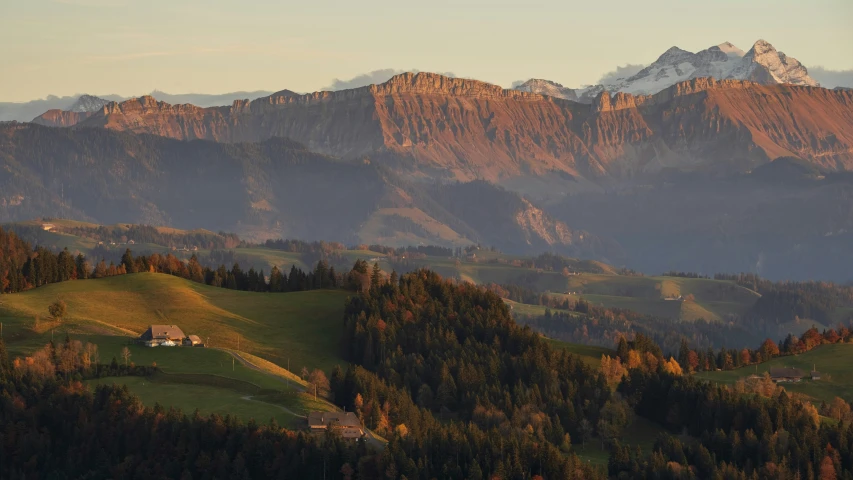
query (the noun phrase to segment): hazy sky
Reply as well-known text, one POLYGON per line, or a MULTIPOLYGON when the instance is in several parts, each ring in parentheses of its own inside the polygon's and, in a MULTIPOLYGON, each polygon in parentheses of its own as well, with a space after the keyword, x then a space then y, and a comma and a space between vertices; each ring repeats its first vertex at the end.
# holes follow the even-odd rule
POLYGON ((157 89, 172 93, 221 93, 240 90, 277 90, 314 91, 331 84, 334 78, 346 79, 377 69, 412 69, 447 72, 509 86, 513 81, 533 77, 550 79, 571 87, 596 82, 603 74, 625 64, 649 63, 671 46, 697 51, 728 40, 746 51, 760 37, 806 65, 853 71, 853 0, 713 0, 621 0, 569 2, 562 0, 434 0, 430 1, 334 0, 0 0, 0 101, 25 101, 50 94, 68 95, 76 93, 138 95, 157 89))

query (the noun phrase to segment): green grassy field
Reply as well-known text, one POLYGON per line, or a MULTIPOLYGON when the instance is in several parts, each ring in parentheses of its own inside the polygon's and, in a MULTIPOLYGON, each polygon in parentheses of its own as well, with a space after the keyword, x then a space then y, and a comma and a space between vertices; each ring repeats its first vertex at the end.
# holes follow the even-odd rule
POLYGON ((799 355, 779 357, 756 366, 749 366, 737 370, 713 372, 702 372, 695 374, 699 378, 714 382, 733 384, 739 379, 756 373, 760 375, 776 367, 796 367, 807 373, 814 367, 821 373, 821 380, 804 380, 798 383, 788 384, 782 384, 786 390, 803 394, 818 402, 823 401, 829 402, 836 397, 840 397, 849 402, 853 400, 853 372, 849 367, 853 361, 853 344, 834 344, 821 346, 810 351, 799 355))
POLYGON ((558 340, 547 338, 547 340, 552 346, 563 349, 580 356, 586 363, 595 368, 599 367, 601 363, 601 359, 602 355, 615 356, 616 352, 613 350, 605 347, 577 344, 565 342, 558 340))
POLYGON ((35 315, 47 318, 47 305, 60 298, 68 304, 68 314, 61 329, 84 333, 134 336, 142 333, 149 324, 176 324, 187 334, 197 334, 210 346, 237 349, 247 352, 286 368, 290 361, 290 370, 298 372, 303 367, 329 370, 342 361, 340 354, 340 330, 346 293, 341 291, 315 291, 278 294, 266 294, 219 289, 162 274, 143 273, 95 280, 73 281, 50 285, 22 293, 3 296, 0 300, 0 321, 4 322, 5 335, 12 348, 17 343, 31 346, 43 343, 46 334, 35 335, 31 329, 35 315))
POLYGON ((314 265, 308 265, 302 261, 302 254, 266 248, 257 247, 255 248, 237 248, 232 250, 237 256, 249 258, 251 263, 244 268, 248 269, 251 265, 257 270, 263 269, 268 276, 273 266, 276 266, 286 274, 289 273, 291 266, 295 266, 300 269, 305 270, 313 270, 314 265))
MULTIPOLYGON (((635 416, 631 424, 625 430, 622 437, 618 440, 624 445, 639 446, 644 454, 651 453, 655 441, 660 433, 666 433, 665 429, 657 424, 650 421, 644 418, 635 416)), ((580 445, 573 445, 573 451, 582 459, 590 463, 598 465, 607 465, 609 454, 605 447, 604 450, 598 438, 594 438, 588 441, 584 448, 580 445)))
MULTIPOLYGON (((92 386, 99 384, 113 384, 124 385, 147 406, 160 405, 182 410, 185 414, 191 414, 197 409, 202 416, 213 414, 236 416, 244 422, 254 419, 259 423, 267 423, 274 418, 279 425, 297 428, 302 426, 304 420, 292 413, 304 414, 304 409, 296 410, 281 400, 281 396, 273 398, 273 394, 259 395, 251 389, 230 386, 198 384, 186 380, 176 381, 156 377, 110 377, 87 381, 92 386)), ((290 404, 300 402, 300 394, 291 393, 288 397, 292 399, 290 404)), ((328 409, 327 404, 321 404, 320 409, 328 409)))

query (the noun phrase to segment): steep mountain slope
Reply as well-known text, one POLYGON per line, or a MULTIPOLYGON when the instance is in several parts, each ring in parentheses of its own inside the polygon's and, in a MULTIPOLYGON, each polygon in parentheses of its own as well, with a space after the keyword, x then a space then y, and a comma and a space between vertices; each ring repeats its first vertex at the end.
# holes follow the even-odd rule
MULTIPOLYGON (((485 179, 508 184, 516 178, 564 179, 561 188, 550 189, 557 193, 576 190, 587 180, 629 177, 666 168, 727 172, 747 170, 781 156, 795 156, 829 169, 853 169, 853 92, 784 85, 760 85, 749 81, 698 79, 682 82, 652 96, 600 93, 590 106, 525 92, 509 90, 481 82, 420 73, 399 75, 385 83, 352 90, 299 95, 286 91, 250 102, 235 102, 231 107, 201 108, 190 105, 171 105, 146 97, 108 105, 78 125, 153 134, 180 139, 206 139, 224 142, 253 142, 276 136, 293 138, 314 151, 350 159, 369 157, 374 162, 415 178, 464 180, 485 179)), ((515 189, 535 195, 542 193, 522 186, 515 189)))
POLYGON ((126 222, 233 231, 253 240, 284 237, 398 245, 422 244, 463 245, 479 242, 517 252, 532 252, 547 249, 575 255, 619 258, 618 246, 585 232, 572 231, 565 223, 556 221, 527 199, 489 184, 462 184, 437 188, 407 182, 368 162, 345 162, 309 151, 301 144, 276 137, 257 144, 226 144, 207 141, 184 142, 162 137, 88 128, 59 129, 28 125, 4 125, 0 127, 0 222, 21 220, 44 216, 74 218, 109 224, 126 222), (471 205, 488 207, 490 222, 484 222, 482 211, 471 205), (453 202, 445 202, 452 190, 453 202))
POLYGON ((655 94, 677 83, 696 78, 712 77, 721 80, 729 79, 753 81, 764 85, 785 84, 804 86, 820 86, 817 82, 809 76, 806 68, 799 61, 780 52, 765 40, 758 40, 746 54, 728 42, 694 53, 675 47, 670 48, 654 62, 636 74, 607 84, 588 86, 575 89, 565 87, 553 88, 554 83, 546 80, 531 80, 515 88, 519 90, 589 103, 602 91, 630 93, 636 95, 655 94))

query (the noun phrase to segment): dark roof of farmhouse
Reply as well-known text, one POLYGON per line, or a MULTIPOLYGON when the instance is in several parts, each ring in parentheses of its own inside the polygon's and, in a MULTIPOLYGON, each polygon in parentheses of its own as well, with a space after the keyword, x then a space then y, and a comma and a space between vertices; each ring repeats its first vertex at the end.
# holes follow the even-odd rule
POLYGON ((150 325, 147 331, 141 336, 145 339, 183 339, 185 336, 181 329, 175 325, 150 325))
POLYGON ((802 370, 795 368, 785 367, 783 368, 770 368, 770 376, 774 378, 793 378, 805 376, 802 370))

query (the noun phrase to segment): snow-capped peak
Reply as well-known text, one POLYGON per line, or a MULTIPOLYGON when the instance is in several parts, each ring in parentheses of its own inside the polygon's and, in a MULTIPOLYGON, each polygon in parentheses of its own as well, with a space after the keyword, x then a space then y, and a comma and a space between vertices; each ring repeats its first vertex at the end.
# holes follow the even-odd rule
POLYGON ((729 42, 723 42, 717 46, 720 50, 730 56, 734 56, 740 58, 744 56, 745 52, 729 42))
POLYGON ((79 97, 77 101, 69 107, 68 111, 77 112, 93 112, 101 109, 111 101, 85 94, 79 97))
POLYGON ((568 88, 558 83, 547 80, 539 79, 531 79, 513 88, 516 90, 543 95, 577 101, 578 97, 574 89, 568 88))
POLYGON ((748 80, 764 84, 777 84, 781 83, 808 86, 820 86, 808 74, 807 69, 798 61, 778 51, 769 43, 764 40, 758 40, 746 54, 728 41, 693 54, 678 47, 671 47, 654 62, 627 79, 619 79, 607 84, 577 89, 573 89, 545 80, 538 80, 535 88, 529 85, 533 80, 515 88, 522 90, 589 103, 596 94, 604 90, 642 95, 654 94, 680 82, 695 78, 710 77, 722 79, 748 80))
POLYGON ((810 77, 806 68, 796 59, 776 50, 772 45, 764 40, 758 40, 744 56, 740 64, 733 71, 730 78, 746 79, 768 84, 780 83, 809 86, 819 86, 819 83, 810 77))

